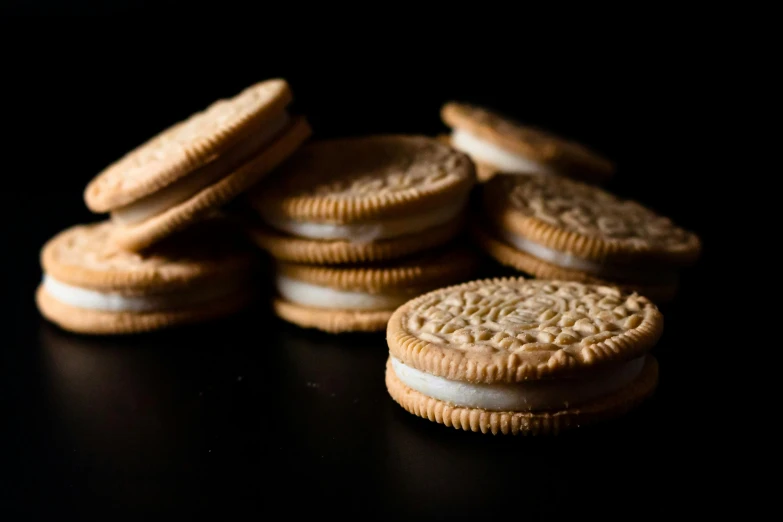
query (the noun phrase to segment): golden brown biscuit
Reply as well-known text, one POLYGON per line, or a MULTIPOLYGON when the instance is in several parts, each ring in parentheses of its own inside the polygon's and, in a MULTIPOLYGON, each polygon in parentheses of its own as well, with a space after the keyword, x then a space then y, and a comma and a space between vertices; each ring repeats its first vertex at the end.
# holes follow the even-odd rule
POLYGON ((231 99, 217 101, 208 108, 173 126, 128 154, 96 176, 85 189, 84 197, 88 207, 96 213, 109 212, 111 219, 118 225, 115 237, 119 247, 129 250, 141 251, 198 221, 221 207, 249 188, 293 153, 312 134, 305 117, 289 115, 286 106, 293 100, 290 88, 284 80, 276 79, 254 85, 231 99))
POLYGON ((311 135, 311 130, 307 122, 302 118, 297 118, 293 124, 280 136, 257 155, 215 183, 201 190, 184 201, 141 221, 123 224, 119 222, 114 239, 119 246, 128 250, 140 251, 175 233, 184 229, 201 219, 207 216, 250 188, 289 157, 311 135))
POLYGON ((37 304, 43 316, 65 329, 85 334, 120 334, 147 331, 228 315, 247 304, 255 293, 253 282, 256 258, 235 230, 219 220, 210 220, 169 241, 159 244, 157 249, 142 255, 117 249, 110 239, 116 227, 111 222, 74 226, 55 236, 42 248, 41 259, 44 276, 36 295, 37 304))
POLYGON ((467 156, 440 143, 436 139, 420 136, 373 136, 309 143, 272 177, 249 194, 249 199, 265 224, 255 235, 260 245, 277 258, 313 263, 334 263, 397 258, 445 243, 459 229, 458 222, 462 219, 470 191, 475 182, 475 168, 467 156))
POLYGON ((482 180, 489 179, 495 172, 517 173, 534 172, 545 175, 560 175, 593 182, 603 182, 613 175, 615 168, 612 162, 576 142, 562 138, 544 130, 521 124, 495 111, 465 103, 449 102, 442 107, 441 116, 444 122, 453 129, 451 140, 452 146, 469 154, 477 164, 484 164, 482 180))
POLYGON ((564 428, 620 414, 652 392, 657 381, 657 364, 647 353, 657 342, 663 331, 663 318, 656 306, 644 297, 610 287, 569 282, 506 278, 474 281, 429 292, 406 303, 395 311, 388 323, 387 338, 390 352, 386 380, 390 395, 408 411, 446 425, 487 433, 555 433, 564 428))
POLYGON ((95 177, 86 187, 84 197, 88 208, 97 213, 108 212, 151 194, 196 170, 218 159, 220 155, 283 112, 292 99, 291 91, 286 81, 280 78, 261 82, 249 87, 233 98, 215 102, 202 112, 195 113, 187 119, 174 125, 127 154, 95 177))
POLYGON ((480 247, 499 262, 538 277, 611 284, 639 290, 658 302, 671 299, 676 292, 681 269, 696 262, 700 254, 701 244, 697 235, 678 226, 670 219, 657 214, 635 202, 619 198, 600 188, 564 178, 535 176, 527 174, 509 175, 497 176, 482 186, 472 227, 473 233, 480 247))

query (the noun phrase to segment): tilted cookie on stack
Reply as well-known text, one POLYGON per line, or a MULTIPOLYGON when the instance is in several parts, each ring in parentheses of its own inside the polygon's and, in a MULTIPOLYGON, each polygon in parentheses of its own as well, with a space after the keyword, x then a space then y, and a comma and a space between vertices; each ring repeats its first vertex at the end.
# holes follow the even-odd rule
POLYGON ((242 248, 243 242, 238 230, 218 217, 198 223, 184 232, 161 241, 143 255, 118 249, 110 241, 114 225, 110 222, 74 226, 56 235, 42 248, 41 261, 44 276, 36 294, 36 302, 43 316, 66 330, 84 334, 129 334, 149 331, 226 316, 239 310, 254 297, 255 258, 252 248, 242 248))
POLYGON ((525 125, 495 111, 469 104, 450 102, 441 107, 441 118, 446 125, 452 128, 452 133, 441 138, 453 147, 470 155, 476 164, 479 181, 486 181, 499 172, 565 176, 592 183, 601 183, 614 175, 615 167, 612 162, 583 145, 537 128, 525 125))
POLYGON ((292 154, 311 134, 305 117, 288 115, 292 94, 286 80, 274 79, 255 84, 230 99, 220 100, 159 134, 108 167, 89 183, 83 195, 88 208, 97 213, 109 212, 111 218, 100 223, 71 227, 50 240, 42 250, 44 280, 36 296, 41 314, 66 329, 84 333, 134 333, 220 316, 248 302, 254 285, 250 284, 256 251, 238 231, 237 224, 221 215, 220 208, 248 189, 292 154))
POLYGON ((471 252, 458 250, 454 238, 463 231, 469 194, 475 183, 475 167, 466 155, 427 137, 386 135, 313 142, 304 147, 278 171, 249 194, 249 199, 260 218, 250 232, 257 244, 278 261, 276 280, 279 296, 273 301, 276 315, 293 323, 330 332, 359 331, 382 331, 393 310, 417 292, 467 279, 475 263, 471 252))
POLYGON ((647 352, 657 344, 663 330, 663 317, 655 305, 643 296, 621 292, 618 288, 572 282, 511 279, 481 280, 441 289, 422 295, 399 308, 388 322, 387 339, 390 352, 386 371, 386 384, 390 396, 408 412, 443 425, 468 431, 497 434, 551 434, 620 415, 636 406, 655 391, 658 378, 657 360, 647 352))
POLYGON ((472 229, 476 240, 483 250, 500 263, 543 279, 557 279, 615 285, 630 291, 635 291, 660 303, 672 299, 677 292, 680 270, 696 261, 700 255, 701 243, 696 235, 677 226, 672 221, 635 202, 619 198, 597 187, 560 177, 545 177, 527 174, 499 174, 482 186, 482 193, 472 229))
POLYGON ((88 208, 97 213, 110 213, 110 218, 116 225, 112 240, 126 250, 140 251, 217 210, 256 183, 294 152, 310 135, 311 131, 305 117, 288 115, 287 107, 292 100, 292 91, 285 80, 274 78, 249 87, 231 99, 217 101, 204 110, 171 127, 111 165, 89 183, 84 195, 88 208))

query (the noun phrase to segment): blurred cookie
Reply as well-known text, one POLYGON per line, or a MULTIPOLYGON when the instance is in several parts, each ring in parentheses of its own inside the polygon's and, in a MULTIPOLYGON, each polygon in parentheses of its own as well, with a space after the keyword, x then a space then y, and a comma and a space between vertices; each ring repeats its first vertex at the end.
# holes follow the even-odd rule
POLYGON ((657 384, 658 364, 647 352, 658 342, 663 330, 663 318, 655 305, 641 295, 624 293, 614 287, 512 278, 475 281, 433 291, 398 307, 388 323, 387 338, 390 354, 386 371, 386 384, 391 397, 410 413, 450 427, 477 432, 497 434, 552 434, 622 414, 652 394, 657 384))
POLYGON ((442 107, 441 116, 444 123, 453 129, 450 138, 451 146, 470 155, 476 164, 480 181, 485 181, 498 172, 513 173, 527 173, 543 175, 559 175, 596 183, 602 182, 613 176, 615 168, 613 163, 582 145, 537 128, 527 126, 489 109, 463 103, 449 102, 442 107))
POLYGON ((677 226, 668 218, 661 216, 633 201, 621 199, 597 187, 564 178, 532 175, 504 175, 495 177, 483 186, 482 203, 473 226, 474 236, 484 251, 501 263, 540 278, 611 284, 644 293, 648 297, 660 302, 672 299, 677 289, 680 269, 695 262, 700 254, 700 241, 696 235, 677 226))
POLYGON ((373 136, 367 137, 313 142, 304 147, 269 179, 250 192, 249 199, 263 221, 251 233, 258 244, 275 258, 290 262, 316 264, 335 264, 389 260, 445 244, 463 229, 464 215, 471 189, 475 182, 475 167, 467 156, 428 137, 412 136, 373 136))
POLYGON ((118 225, 113 238, 121 248, 140 251, 207 215, 246 190, 291 155, 310 135, 310 127, 303 117, 289 115, 286 107, 292 100, 291 90, 285 80, 275 79, 253 85, 231 99, 217 101, 204 110, 171 127, 111 165, 89 183, 84 194, 87 207, 97 213, 109 212, 113 221, 118 225))
POLYGON ((477 266, 477 258, 470 250, 449 247, 443 250, 414 258, 402 262, 371 266, 316 266, 281 262, 277 264, 276 284, 278 295, 274 302, 274 310, 283 319, 306 328, 314 328, 333 333, 353 331, 380 331, 385 330, 388 319, 396 308, 416 296, 438 287, 452 284, 469 279, 477 266))
POLYGON ((155 249, 142 255, 117 249, 111 239, 117 228, 110 222, 74 226, 58 234, 46 243, 41 252, 43 279, 36 293, 37 305, 43 316, 67 330, 87 334, 122 334, 148 331, 225 316, 237 311, 248 303, 255 294, 253 281, 256 258, 252 249, 242 244, 242 236, 218 220, 207 220, 168 241, 158 244, 155 249))

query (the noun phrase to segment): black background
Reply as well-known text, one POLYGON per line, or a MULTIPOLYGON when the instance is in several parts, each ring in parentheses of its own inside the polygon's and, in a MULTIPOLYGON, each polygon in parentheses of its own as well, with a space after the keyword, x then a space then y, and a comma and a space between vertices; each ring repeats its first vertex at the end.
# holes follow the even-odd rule
MULTIPOLYGON (((290 516, 313 512, 440 515, 477 514, 513 516, 626 513, 628 508, 650 514, 699 504, 703 494, 692 491, 720 466, 703 445, 716 431, 705 413, 705 381, 696 347, 705 340, 690 324, 701 319, 716 270, 711 245, 717 228, 703 193, 711 174, 694 167, 694 93, 678 67, 656 56, 634 69, 626 61, 608 63, 601 54, 581 56, 561 52, 545 58, 524 38, 510 53, 448 52, 455 35, 413 46, 376 51, 364 37, 344 47, 328 46, 328 36, 293 39, 245 32, 235 38, 216 38, 207 25, 195 27, 190 38, 102 23, 100 29, 41 22, 29 29, 4 21, 5 167, 2 187, 4 334, 0 352, 0 385, 3 416, 0 508, 21 519, 60 515, 131 518, 139 514, 281 513, 290 516), (701 236, 706 247, 699 266, 685 273, 679 299, 663 309, 667 327, 656 353, 661 364, 661 385, 653 400, 624 419, 550 439, 492 437, 453 431, 406 414, 387 397, 383 383, 385 345, 382 335, 330 336, 300 330, 274 320, 262 305, 226 322, 134 338, 92 339, 67 334, 39 319, 32 296, 40 277, 38 250, 49 237, 72 224, 99 219, 84 208, 81 190, 102 168, 155 133, 220 97, 231 96, 251 83, 274 76, 287 77, 296 96, 296 109, 307 115, 318 138, 388 132, 435 134, 444 130, 438 114, 443 101, 458 99, 495 107, 519 119, 584 142, 618 162, 619 172, 608 188, 653 207, 701 236)), ((375 35, 382 42, 407 35, 403 29, 375 35)))

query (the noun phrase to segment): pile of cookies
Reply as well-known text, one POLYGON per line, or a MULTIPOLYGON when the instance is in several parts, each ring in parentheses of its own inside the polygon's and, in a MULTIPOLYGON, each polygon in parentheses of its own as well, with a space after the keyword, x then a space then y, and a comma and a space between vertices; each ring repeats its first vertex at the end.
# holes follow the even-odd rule
POLYGON ((581 145, 519 123, 490 110, 461 103, 444 104, 440 116, 453 133, 444 136, 386 135, 312 141, 306 117, 288 112, 294 95, 285 80, 273 79, 252 86, 230 99, 220 100, 141 145, 96 176, 83 193, 88 209, 109 216, 95 223, 72 226, 45 243, 41 253, 43 279, 35 296, 41 315, 69 331, 86 334, 138 333, 228 316, 257 300, 265 281, 273 282, 272 311, 286 322, 327 332, 385 332, 390 352, 385 379, 391 397, 409 412, 449 426, 487 433, 550 433, 622 413, 653 392, 657 382, 657 363, 649 353, 662 333, 662 317, 656 304, 675 298, 680 269, 696 261, 701 250, 698 237, 637 203, 616 197, 597 185, 616 175, 613 163, 581 145), (481 256, 526 275, 502 279, 477 279, 481 256))
POLYGON ((475 184, 475 170, 469 157, 428 137, 418 136, 375 136, 337 140, 325 140, 308 144, 278 171, 270 182, 256 187, 248 196, 259 219, 250 228, 251 237, 276 260, 275 283, 279 297, 274 299, 274 309, 278 316, 295 324, 331 332, 384 330, 393 310, 412 298, 434 288, 467 280, 476 266, 476 257, 463 241, 454 241, 465 226, 470 192, 475 184))

